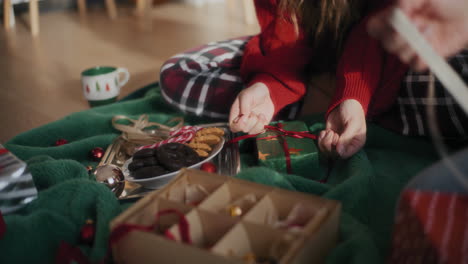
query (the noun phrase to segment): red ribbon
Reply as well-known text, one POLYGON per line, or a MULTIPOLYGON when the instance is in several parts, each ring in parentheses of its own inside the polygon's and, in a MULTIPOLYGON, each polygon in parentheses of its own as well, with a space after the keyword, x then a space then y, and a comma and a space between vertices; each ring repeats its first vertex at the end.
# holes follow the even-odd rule
POLYGON ((83 253, 80 249, 81 248, 75 247, 73 246, 64 241, 61 241, 60 244, 56 257, 55 262, 57 264, 69 264, 73 263, 84 264, 91 264, 91 262, 83 253))
MULTIPOLYGON (((188 244, 192 244, 189 229, 189 223, 183 213, 175 209, 167 209, 158 212, 155 217, 155 222, 148 226, 123 223, 115 228, 110 235, 109 242, 109 249, 113 245, 119 241, 129 233, 133 231, 141 231, 150 232, 154 231, 161 216, 171 214, 176 214, 179 218, 178 226, 180 234, 182 241, 188 244)), ((167 230, 164 234, 168 239, 175 240, 174 235, 167 230)))
POLYGON ((278 123, 276 127, 274 126, 268 126, 270 125, 265 126, 265 129, 278 132, 279 133, 283 133, 276 136, 261 138, 259 139, 268 139, 277 137, 282 136, 286 136, 300 139, 302 138, 317 139, 317 136, 308 132, 303 131, 305 132, 288 131, 283 129, 284 125, 285 124, 279 123, 278 123))
POLYGON ((6 224, 3 217, 1 210, 0 213, 0 238, 1 240, 6 232, 6 224))
MULTIPOLYGON (((260 138, 256 140, 266 140, 281 137, 283 142, 282 146, 285 154, 286 164, 288 174, 292 174, 292 170, 291 159, 287 142, 283 137, 291 137, 300 139, 305 138, 313 139, 317 139, 317 136, 308 132, 288 131, 282 128, 284 127, 283 123, 277 123, 277 125, 275 126, 266 125, 264 128, 268 131, 273 131, 277 133, 277 135, 260 138)), ((229 141, 229 143, 236 143, 242 140, 256 137, 263 133, 259 133, 259 134, 239 136, 229 141)))

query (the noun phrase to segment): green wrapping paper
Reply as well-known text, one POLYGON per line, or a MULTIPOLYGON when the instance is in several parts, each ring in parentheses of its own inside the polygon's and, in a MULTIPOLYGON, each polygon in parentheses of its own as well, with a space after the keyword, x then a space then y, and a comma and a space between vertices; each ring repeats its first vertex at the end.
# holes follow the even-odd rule
MULTIPOLYGON (((282 133, 277 131, 267 130, 266 132, 257 136, 257 141, 258 159, 259 165, 271 168, 279 172, 288 173, 286 157, 283 140, 286 141, 288 150, 290 157, 291 170, 290 174, 299 175, 309 179, 320 180, 318 152, 317 148, 313 139, 307 138, 295 138, 290 136, 286 136, 282 133)), ((302 132, 309 132, 309 131, 305 123, 301 121, 282 122, 283 127, 281 128, 287 131, 302 132)))

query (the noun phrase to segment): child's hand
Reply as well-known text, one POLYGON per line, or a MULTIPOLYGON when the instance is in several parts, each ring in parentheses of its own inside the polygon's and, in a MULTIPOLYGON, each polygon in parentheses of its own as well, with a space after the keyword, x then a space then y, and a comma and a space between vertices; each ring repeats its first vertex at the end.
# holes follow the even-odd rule
POLYGON ((366 139, 366 123, 364 111, 360 103, 355 100, 351 99, 344 101, 329 114, 326 124, 326 130, 322 131, 319 136, 319 147, 322 152, 330 155, 335 153, 344 158, 348 158, 360 150, 364 146, 366 139))
POLYGON ((268 87, 262 83, 256 83, 245 89, 238 95, 231 108, 229 120, 230 128, 233 132, 239 132, 241 131, 250 134, 255 134, 260 133, 264 130, 264 126, 270 122, 274 113, 274 106, 269 93, 268 87))

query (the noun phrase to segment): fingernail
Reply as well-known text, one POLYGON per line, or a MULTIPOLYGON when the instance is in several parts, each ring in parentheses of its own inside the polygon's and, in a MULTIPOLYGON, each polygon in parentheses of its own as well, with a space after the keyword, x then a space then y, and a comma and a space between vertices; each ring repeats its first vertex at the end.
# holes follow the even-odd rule
POLYGON ((340 145, 341 146, 337 146, 336 151, 337 149, 337 153, 341 156, 343 156, 344 152, 345 154, 344 147, 340 145))
POLYGON ((323 131, 321 132, 320 132, 319 136, 319 140, 322 140, 324 138, 325 132, 323 131))
POLYGON ((232 122, 234 123, 238 123, 240 119, 244 116, 243 114, 239 114, 232 122))

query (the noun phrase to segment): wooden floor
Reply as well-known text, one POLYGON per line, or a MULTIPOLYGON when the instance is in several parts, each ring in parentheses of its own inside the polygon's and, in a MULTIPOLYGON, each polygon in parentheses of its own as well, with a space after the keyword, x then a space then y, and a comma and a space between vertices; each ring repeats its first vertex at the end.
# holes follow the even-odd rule
POLYGON ((89 109, 82 95, 80 80, 80 72, 87 67, 102 65, 120 66, 128 68, 131 74, 131 80, 123 89, 121 97, 146 85, 157 80, 160 67, 167 58, 181 51, 209 42, 258 32, 258 25, 246 25, 243 21, 240 7, 236 10, 230 11, 222 4, 211 4, 201 8, 179 4, 156 5, 145 18, 134 17, 132 8, 119 8, 119 17, 114 21, 109 20, 104 9, 90 10, 86 17, 80 17, 77 12, 61 12, 40 14, 40 36, 35 39, 30 36, 27 26, 27 15, 17 18, 17 27, 8 33, 1 27, 0 33, 0 142, 5 142, 17 134, 59 119, 73 112, 89 109))

